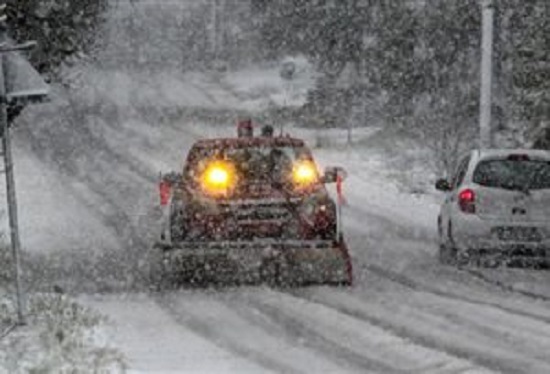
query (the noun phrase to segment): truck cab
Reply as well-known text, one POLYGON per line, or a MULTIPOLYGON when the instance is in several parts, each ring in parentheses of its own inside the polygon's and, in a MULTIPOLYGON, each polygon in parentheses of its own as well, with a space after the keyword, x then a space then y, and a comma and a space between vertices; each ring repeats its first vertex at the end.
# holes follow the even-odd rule
MULTIPOLYGON (((211 259, 215 262, 227 262, 227 257, 238 257, 237 262, 243 263, 255 258, 257 263, 276 262, 294 263, 321 262, 337 263, 336 278, 340 282, 351 283, 351 262, 338 223, 338 207, 327 191, 326 183, 341 182, 345 176, 344 169, 336 167, 327 168, 323 173, 319 171, 311 152, 303 140, 287 136, 273 136, 273 130, 265 127, 259 136, 254 136, 250 123, 239 124, 237 137, 198 140, 190 149, 181 172, 162 179, 160 184, 168 187, 169 193, 162 199, 167 209, 167 218, 161 234, 162 247, 171 253, 183 254, 185 258, 204 263, 211 259)), ((324 275, 320 273, 313 276, 322 280, 324 275)))

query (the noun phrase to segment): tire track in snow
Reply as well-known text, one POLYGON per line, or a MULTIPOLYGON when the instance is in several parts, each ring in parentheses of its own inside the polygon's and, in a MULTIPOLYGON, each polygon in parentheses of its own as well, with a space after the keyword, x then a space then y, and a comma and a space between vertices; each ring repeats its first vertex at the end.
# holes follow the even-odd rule
MULTIPOLYGON (((63 174, 85 184, 93 194, 102 200, 102 205, 110 207, 109 212, 100 210, 99 203, 95 209, 102 218, 106 226, 113 230, 121 238, 130 239, 138 244, 140 240, 139 232, 130 223, 133 219, 128 213, 131 187, 142 186, 144 181, 154 181, 154 175, 151 175, 132 159, 119 152, 112 149, 102 137, 92 133, 88 127, 80 127, 78 132, 65 132, 61 129, 43 127, 39 129, 39 134, 34 134, 28 129, 26 134, 36 154, 40 157, 50 159, 58 170, 63 174), (72 136, 78 136, 79 142, 78 157, 67 157, 65 148, 59 144, 73 144, 72 136), (45 139, 55 139, 58 143, 43 145, 45 139), (47 152, 52 152, 49 156, 47 152)), ((75 190, 77 198, 79 192, 75 190)), ((89 204, 84 198, 84 203, 89 204)))
POLYGON ((357 317, 333 307, 311 300, 285 292, 271 290, 263 294, 246 295, 245 302, 264 313, 270 318, 295 330, 303 332, 305 336, 320 336, 337 347, 339 353, 346 351, 351 360, 366 360, 377 365, 371 369, 382 372, 405 373, 419 373, 492 372, 483 365, 473 365, 467 358, 463 359, 437 348, 427 347, 411 340, 409 336, 401 336, 391 329, 374 324, 372 320, 357 317))
POLYGON ((550 324, 546 318, 534 318, 524 313, 511 312, 485 304, 471 303, 430 293, 423 290, 413 290, 371 273, 367 279, 369 284, 376 285, 371 289, 367 288, 351 290, 348 294, 362 300, 377 301, 386 306, 392 304, 398 307, 408 307, 414 312, 425 312, 434 316, 447 318, 450 323, 465 327, 469 331, 482 331, 484 335, 491 337, 498 341, 506 341, 511 345, 516 345, 515 350, 523 352, 527 355, 539 352, 538 357, 550 364, 550 356, 545 355, 550 349, 550 324))
MULTIPOLYGON (((525 316, 545 322, 550 324, 550 316, 546 313, 536 313, 500 304, 492 301, 482 300, 455 292, 444 290, 436 286, 430 286, 411 277, 377 264, 370 262, 363 256, 358 256, 359 250, 365 241, 365 237, 372 240, 371 236, 352 228, 348 233, 349 246, 352 248, 352 259, 355 264, 355 269, 366 270, 405 286, 415 290, 420 290, 434 294, 439 296, 462 300, 466 302, 490 306, 507 312, 525 316)), ((495 282, 490 278, 477 271, 466 269, 464 271, 456 269, 457 271, 483 281, 490 286, 495 286, 503 291, 510 292, 533 299, 549 302, 550 298, 544 296, 536 293, 520 290, 514 287, 505 285, 501 282, 495 282)), ((361 219, 361 223, 365 221, 365 217, 373 218, 377 223, 388 229, 384 230, 397 235, 397 236, 407 240, 419 241, 420 239, 414 237, 412 228, 403 227, 383 216, 367 212, 363 210, 359 210, 364 215, 361 219), (406 238, 409 235, 413 235, 413 237, 406 238)))
POLYGON ((380 277, 388 280, 415 291, 421 291, 452 300, 459 300, 471 304, 491 307, 510 314, 529 318, 546 323, 550 323, 550 314, 539 314, 524 310, 499 304, 495 302, 488 301, 484 301, 469 297, 453 292, 442 290, 436 287, 431 287, 416 281, 408 277, 391 270, 386 269, 380 266, 372 264, 361 264, 361 269, 366 270, 380 277))
POLYGON ((362 373, 374 371, 384 373, 402 373, 384 363, 354 352, 343 345, 335 343, 334 340, 328 339, 324 335, 292 318, 290 318, 276 308, 272 308, 268 306, 252 302, 248 299, 237 298, 237 300, 231 302, 232 306, 236 311, 250 322, 260 328, 287 339, 294 339, 304 346, 314 350, 324 357, 340 365, 338 372, 355 372, 362 373), (246 304, 246 308, 241 306, 246 304))
POLYGON ((466 272, 470 275, 485 282, 489 284, 497 287, 504 291, 516 293, 531 298, 538 300, 541 300, 546 302, 550 302, 550 296, 540 294, 540 293, 523 290, 508 284, 496 279, 494 279, 482 273, 481 271, 474 269, 463 268, 462 271, 466 272))
POLYGON ((419 311, 413 308, 408 310, 409 315, 400 310, 406 307, 406 303, 391 305, 384 303, 377 305, 371 300, 362 300, 352 294, 323 289, 322 292, 310 294, 306 292, 293 292, 292 296, 333 309, 352 318, 364 321, 424 347, 444 353, 454 357, 472 362, 481 367, 498 372, 509 373, 548 373, 550 369, 548 358, 539 358, 527 357, 512 350, 491 346, 493 342, 487 339, 483 342, 478 341, 484 336, 481 331, 463 330, 459 327, 454 327, 442 316, 429 316, 423 311, 419 311))
MULTIPOLYGON (((379 213, 374 213, 368 210, 368 207, 358 205, 347 208, 347 219, 358 222, 364 222, 370 219, 376 222, 376 226, 381 226, 381 230, 379 229, 367 234, 367 238, 371 240, 382 239, 399 239, 418 243, 435 244, 437 239, 435 231, 436 224, 434 221, 434 228, 433 232, 424 228, 417 228, 407 226, 403 223, 379 213)), ((466 267, 458 270, 465 274, 482 281, 488 285, 496 287, 503 291, 510 292, 530 298, 547 302, 550 302, 550 296, 536 292, 524 290, 518 288, 503 281, 492 278, 478 269, 474 269, 466 267)), ((365 237, 365 233, 352 226, 348 231, 353 236, 361 235, 365 237)), ((533 270, 537 272, 542 270, 533 270)))
POLYGON ((209 340, 221 348, 257 364, 269 370, 282 373, 294 373, 299 374, 313 372, 322 372, 323 368, 329 372, 337 372, 339 368, 331 362, 315 355, 312 351, 274 336, 263 329, 257 327, 244 319, 222 300, 228 295, 207 292, 197 295, 187 292, 179 292, 156 296, 156 303, 180 324, 209 340))
MULTIPOLYGON (((103 267, 110 269, 112 276, 125 283, 140 276, 133 269, 138 259, 133 257, 146 251, 150 246, 149 234, 153 227, 141 221, 142 215, 136 209, 136 202, 144 197, 147 190, 142 187, 147 184, 155 185, 155 175, 123 152, 117 150, 100 134, 93 133, 90 128, 84 127, 78 132, 67 132, 62 129, 40 128, 37 134, 26 133, 34 153, 46 160, 46 164, 57 170, 64 180, 68 193, 72 194, 91 213, 100 219, 106 229, 115 234, 120 248, 92 248, 87 252, 79 252, 75 257, 58 256, 62 262, 47 261, 49 266, 58 269, 60 274, 68 274, 82 281, 72 284, 78 288, 73 291, 81 292, 89 289, 78 286, 91 280, 95 270, 83 265, 88 264, 98 269, 99 276, 103 267), (75 144, 74 137, 79 147, 76 156, 67 157, 64 144, 75 144), (73 185, 74 180, 86 188, 82 191, 79 186, 73 185), (54 142, 48 147, 43 146, 45 142, 54 142)), ((58 272, 52 271, 48 278, 52 283, 65 284, 64 280, 54 276, 58 272)), ((114 288, 129 288, 119 285, 114 288)), ((143 218, 151 212, 144 212, 143 218)), ((39 256, 34 261, 42 261, 39 256)))
POLYGON ((130 372, 178 373, 182 372, 197 373, 269 373, 274 372, 230 352, 176 321, 170 313, 156 303, 154 299, 145 294, 119 295, 112 294, 103 296, 80 296, 80 302, 100 311, 109 318, 107 322, 113 328, 107 332, 110 343, 118 347, 128 360, 130 372))
POLYGON ((344 213, 344 227, 345 231, 359 232, 362 234, 368 233, 371 239, 390 238, 396 238, 410 240, 414 240, 418 242, 432 243, 437 237, 435 232, 424 228, 410 227, 395 219, 392 219, 382 214, 373 212, 368 210, 368 206, 349 206, 344 213), (369 232, 370 226, 365 226, 365 222, 376 221, 376 230, 369 232), (346 226, 350 220, 353 222, 359 222, 359 227, 353 225, 349 230, 346 226))

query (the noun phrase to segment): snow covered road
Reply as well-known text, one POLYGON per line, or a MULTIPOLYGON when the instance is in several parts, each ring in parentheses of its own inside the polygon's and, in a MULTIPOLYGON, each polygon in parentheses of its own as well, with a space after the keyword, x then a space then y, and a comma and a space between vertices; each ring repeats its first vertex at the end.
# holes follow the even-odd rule
MULTIPOLYGON (((547 373, 550 369, 550 303, 543 295, 535 296, 513 291, 473 276, 469 272, 441 266, 436 261, 433 235, 421 235, 422 229, 404 225, 370 212, 364 208, 347 210, 347 221, 363 222, 362 228, 349 224, 348 238, 354 259, 356 283, 353 288, 312 287, 294 290, 276 290, 263 287, 234 289, 183 290, 159 294, 138 295, 138 299, 147 304, 154 303, 157 309, 150 318, 151 323, 161 321, 175 331, 182 328, 236 357, 269 371, 289 373, 353 373, 357 372, 396 373, 475 373, 494 372, 517 373, 547 373), (163 313, 157 320, 156 313, 163 313)), ((127 298, 108 295, 108 303, 121 303, 120 307, 108 308, 107 313, 115 321, 122 319, 118 311, 126 309, 127 298)), ((143 346, 137 351, 122 341, 121 345, 132 362, 140 362, 143 346)), ((150 337, 145 330, 140 340, 150 342, 152 353, 159 339, 156 332, 150 337)), ((155 366, 146 366, 148 371, 165 370, 162 361, 155 366)), ((121 337, 140 329, 139 324, 121 333, 121 337)), ((93 305, 105 313, 100 296, 93 305)), ((137 304, 134 313, 142 315, 137 304)), ((222 357, 219 364, 226 368, 222 357)), ((183 338, 180 347, 188 343, 183 338)))
MULTIPOLYGON (((366 263, 358 255, 355 259, 357 283, 353 288, 314 287, 292 290, 276 290, 263 287, 251 287, 235 289, 185 290, 171 292, 122 296, 112 295, 95 297, 91 305, 109 316, 114 324, 114 339, 126 354, 135 369, 150 372, 160 372, 174 367, 173 363, 184 358, 195 362, 205 355, 216 360, 223 370, 228 370, 241 360, 257 366, 255 370, 290 373, 353 373, 357 372, 396 373, 475 373, 494 372, 517 373, 547 373, 550 369, 550 303, 499 289, 450 268, 438 273, 421 276, 407 275, 366 263), (186 348, 198 336, 212 345, 201 345, 204 350, 200 355, 186 348), (167 345, 174 360, 158 354, 158 347, 167 345), (231 359, 214 352, 223 350, 231 359), (144 361, 144 356, 158 359, 144 361), (137 346, 130 341, 140 341, 137 346)), ((180 372, 187 372, 188 366, 182 364, 180 372)), ((211 366, 202 366, 207 372, 211 366)))
POLYGON ((118 346, 130 361, 130 372, 135 373, 238 373, 269 373, 270 371, 251 361, 233 354, 219 346, 213 341, 196 332, 196 327, 178 322, 152 298, 145 295, 136 294, 125 296, 84 297, 83 302, 99 310, 111 318, 112 328, 109 334, 114 344, 118 346))
MULTIPOLYGON (((275 290, 262 287, 241 289, 185 290, 163 293, 105 293, 92 296, 81 295, 82 300, 110 318, 112 342, 122 350, 128 359, 131 371, 141 373, 212 372, 343 373, 459 373, 505 372, 510 373, 548 373, 550 368, 550 302, 545 293, 534 293, 548 287, 548 275, 541 272, 517 272, 514 277, 481 279, 470 272, 440 266, 436 260, 435 234, 427 219, 406 220, 406 213, 393 214, 391 209, 413 209, 405 205, 419 203, 397 195, 391 200, 375 180, 355 179, 354 174, 366 175, 369 170, 354 170, 358 165, 343 163, 353 174, 347 184, 349 206, 345 212, 347 235, 354 262, 356 284, 352 289, 319 287, 294 290, 275 290), (373 190, 392 202, 400 201, 401 208, 384 209, 384 199, 369 202, 366 196, 372 196, 373 190), (514 289, 516 283, 523 283, 532 293, 514 289), (505 287, 496 280, 512 283, 505 287)), ((114 202, 107 210, 92 209, 102 205, 92 205, 88 211, 102 221, 113 235, 123 232, 130 240, 148 220, 147 216, 131 213, 141 207, 128 203, 137 197, 146 202, 144 191, 154 195, 153 185, 144 189, 128 181, 127 176, 105 169, 103 173, 114 182, 114 186, 104 191, 100 201, 114 202), (133 219, 134 229, 126 231, 117 220, 125 216, 133 219)), ((85 277, 72 272, 73 283, 67 281, 67 273, 62 280, 69 289, 86 291, 86 285, 77 285, 85 277)), ((92 186, 99 186, 96 173, 86 177, 85 182, 92 186)), ((137 247, 148 239, 144 234, 131 242, 137 247)), ((333 155, 320 152, 321 158, 338 158, 333 155)), ((100 283, 104 274, 100 269, 96 281, 100 283)), ((106 272, 117 271, 111 262, 106 272)))
POLYGON ((55 283, 110 318, 108 334, 113 343, 126 355, 131 373, 392 373, 550 373, 550 273, 526 270, 460 270, 438 265, 435 235, 436 198, 400 193, 380 171, 386 166, 366 149, 356 148, 356 153, 320 149, 316 155, 323 164, 345 165, 351 175, 345 186, 349 206, 345 210, 346 235, 353 259, 356 282, 353 288, 312 287, 301 289, 272 289, 261 286, 232 289, 185 289, 161 293, 149 292, 139 278, 142 256, 156 235, 156 179, 158 172, 179 168, 190 143, 199 136, 232 132, 231 126, 209 126, 196 122, 175 118, 161 125, 126 121, 95 121, 92 127, 73 131, 45 124, 21 129, 18 182, 21 192, 21 213, 27 250, 38 257, 28 265, 36 267, 26 275, 32 288, 49 290, 55 283), (36 193, 37 184, 52 186, 46 194, 36 193))
POLYGON ((360 284, 352 289, 317 287, 294 290, 275 290, 262 287, 214 290, 184 290, 161 294, 110 295, 84 298, 86 302, 109 316, 113 324, 113 341, 121 347, 135 370, 147 372, 164 372, 179 367, 180 372, 217 372, 235 369, 244 362, 250 364, 234 372, 247 370, 298 373, 316 372, 325 373, 348 373, 363 372, 396 373, 408 372, 429 373, 483 372, 544 373, 549 371, 550 326, 547 305, 534 306, 532 301, 516 298, 514 307, 485 300, 471 299, 419 287, 415 289, 391 278, 366 271, 360 284))

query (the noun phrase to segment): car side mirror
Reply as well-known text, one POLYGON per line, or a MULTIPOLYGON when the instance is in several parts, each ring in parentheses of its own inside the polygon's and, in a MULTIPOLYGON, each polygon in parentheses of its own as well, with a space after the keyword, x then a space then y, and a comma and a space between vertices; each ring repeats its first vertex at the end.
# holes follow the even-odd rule
POLYGON ((326 167, 324 171, 323 177, 322 179, 324 183, 336 183, 339 179, 343 181, 347 178, 347 174, 346 170, 342 167, 341 167, 335 166, 337 167, 326 167))
POLYGON ((441 191, 447 192, 451 190, 451 186, 449 182, 445 179, 438 179, 435 185, 436 190, 441 191))

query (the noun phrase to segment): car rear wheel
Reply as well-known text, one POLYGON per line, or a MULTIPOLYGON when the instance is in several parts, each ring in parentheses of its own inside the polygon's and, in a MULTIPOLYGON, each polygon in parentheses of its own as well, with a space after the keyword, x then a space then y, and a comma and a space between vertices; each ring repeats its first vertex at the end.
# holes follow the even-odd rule
POLYGON ((458 252, 452 244, 453 243, 452 236, 452 227, 450 221, 448 226, 447 235, 445 235, 442 225, 441 218, 439 218, 438 221, 439 243, 440 241, 439 250, 439 262, 444 265, 457 265, 458 256, 458 252))
POLYGON ((457 250, 445 244, 440 244, 439 251, 439 260, 441 264, 446 265, 456 265, 457 263, 457 250))
POLYGON ((184 240, 186 235, 185 225, 183 211, 176 209, 171 212, 170 219, 170 240, 173 242, 179 242, 184 240))
POLYGON ((162 291, 173 288, 174 283, 173 274, 167 267, 163 259, 162 251, 157 248, 151 248, 145 257, 146 265, 145 267, 148 287, 150 291, 162 291))

